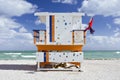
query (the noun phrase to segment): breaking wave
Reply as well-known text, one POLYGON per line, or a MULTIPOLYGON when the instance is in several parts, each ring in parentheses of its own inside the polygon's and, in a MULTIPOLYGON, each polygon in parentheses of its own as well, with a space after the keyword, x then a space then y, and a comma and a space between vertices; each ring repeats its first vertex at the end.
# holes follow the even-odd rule
POLYGON ((36 56, 34 55, 21 55, 22 58, 36 58, 36 56))
POLYGON ((21 55, 23 53, 4 53, 2 54, 9 55, 21 55))

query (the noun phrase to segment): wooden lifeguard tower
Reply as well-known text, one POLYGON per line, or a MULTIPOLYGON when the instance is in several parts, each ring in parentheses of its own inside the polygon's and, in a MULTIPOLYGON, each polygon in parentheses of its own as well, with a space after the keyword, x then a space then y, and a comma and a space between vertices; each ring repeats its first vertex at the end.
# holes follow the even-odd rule
POLYGON ((69 67, 70 68, 64 66, 66 65, 65 63, 71 64, 77 66, 75 69, 75 70, 80 70, 81 64, 83 60, 83 55, 82 48, 85 43, 85 34, 84 29, 85 29, 82 25, 82 16, 84 16, 84 14, 82 13, 54 13, 42 12, 38 12, 33 15, 38 16, 38 19, 39 17, 41 23, 45 24, 45 27, 47 28, 40 30, 33 30, 34 32, 34 44, 36 45, 37 49, 36 58, 37 66, 37 70, 74 70, 74 69, 69 67), (57 68, 60 66, 58 65, 61 65, 66 68, 61 69, 57 68), (48 67, 44 67, 47 65, 48 67), (50 66, 48 66, 49 64, 50 66))

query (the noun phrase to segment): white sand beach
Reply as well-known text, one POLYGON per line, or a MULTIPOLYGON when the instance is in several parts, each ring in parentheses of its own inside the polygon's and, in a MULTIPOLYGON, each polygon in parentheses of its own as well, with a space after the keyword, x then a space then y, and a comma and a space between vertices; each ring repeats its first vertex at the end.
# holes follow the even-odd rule
POLYGON ((31 60, 0 60, 0 80, 120 80, 120 60, 84 60, 84 61, 82 65, 82 69, 81 67, 82 72, 63 71, 48 71, 44 72, 40 71, 35 71, 35 61, 31 60))

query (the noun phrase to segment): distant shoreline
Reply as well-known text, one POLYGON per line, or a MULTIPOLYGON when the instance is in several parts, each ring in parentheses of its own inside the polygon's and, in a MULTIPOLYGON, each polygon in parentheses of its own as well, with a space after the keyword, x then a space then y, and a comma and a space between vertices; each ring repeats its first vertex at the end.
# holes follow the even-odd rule
MULTIPOLYGON (((95 51, 83 51, 84 53, 84 59, 89 60, 119 60, 120 58, 120 51, 118 50, 114 50, 106 51, 108 50, 105 51, 101 50, 103 51, 99 51, 93 50, 95 51)), ((0 51, 0 60, 36 60, 36 51, 34 51, 30 50, 32 51, 0 51)))
MULTIPOLYGON (((36 59, 0 59, 0 61, 5 61, 3 60, 7 61, 5 60, 10 61, 8 60, 12 61, 16 61, 14 60, 18 61, 20 60, 20 61, 24 60, 27 61, 31 60, 32 61, 36 61, 36 59)), ((118 59, 85 59, 82 61, 87 60, 120 60, 120 58, 118 59)))

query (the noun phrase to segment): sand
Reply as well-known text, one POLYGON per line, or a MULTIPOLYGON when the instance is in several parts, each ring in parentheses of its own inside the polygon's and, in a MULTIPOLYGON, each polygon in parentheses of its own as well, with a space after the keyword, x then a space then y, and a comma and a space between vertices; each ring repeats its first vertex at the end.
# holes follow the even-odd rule
POLYGON ((31 60, 0 60, 0 80, 120 80, 120 60, 84 60, 84 62, 82 64, 82 69, 81 67, 82 72, 63 71, 45 71, 47 72, 39 71, 35 71, 35 61, 31 60))

